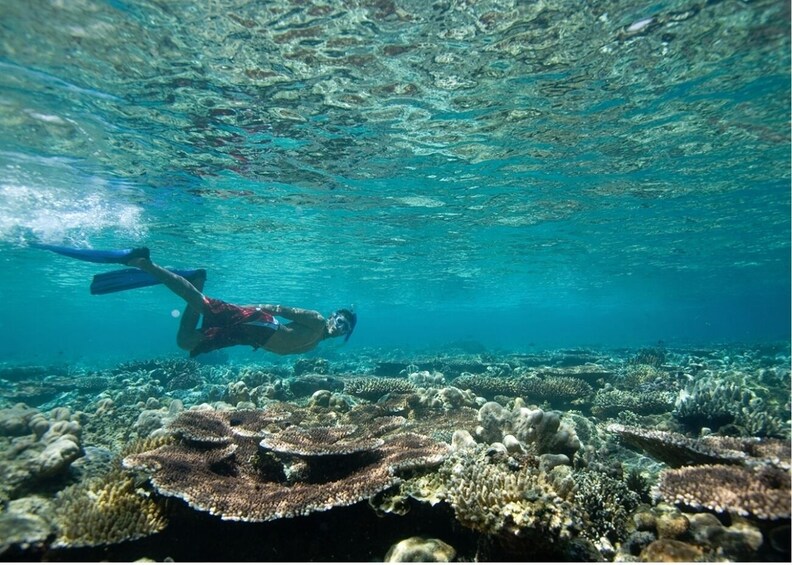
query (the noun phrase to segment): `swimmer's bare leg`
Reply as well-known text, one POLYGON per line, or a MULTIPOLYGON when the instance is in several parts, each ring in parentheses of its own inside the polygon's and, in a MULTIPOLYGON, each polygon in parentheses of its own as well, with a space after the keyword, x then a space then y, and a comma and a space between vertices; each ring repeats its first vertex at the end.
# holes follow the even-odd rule
MULTIPOLYGON (((182 315, 177 336, 177 343, 180 348, 189 351, 193 349, 203 340, 204 336, 197 328, 201 313, 188 303, 182 315)), ((188 280, 201 293, 206 280, 204 271, 200 272, 188 280)))
POLYGON ((148 273, 187 302, 187 306, 182 316, 177 337, 177 343, 181 349, 192 350, 203 338, 203 334, 197 330, 197 325, 204 308, 204 296, 202 292, 205 281, 205 275, 197 275, 192 282, 179 275, 165 269, 144 258, 137 258, 130 261, 126 265, 138 268, 148 273))

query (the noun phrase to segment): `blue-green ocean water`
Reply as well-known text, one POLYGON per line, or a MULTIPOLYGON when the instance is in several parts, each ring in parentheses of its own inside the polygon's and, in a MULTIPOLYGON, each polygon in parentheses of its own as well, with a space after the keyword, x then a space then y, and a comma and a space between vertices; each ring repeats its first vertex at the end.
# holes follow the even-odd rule
MULTIPOLYGON (((462 340, 493 348, 606 346, 790 340, 790 3, 775 1, 445 1, 311 1, 0 0, 0 352, 0 360, 17 363, 101 363, 178 353, 174 338, 182 303, 161 286, 94 298, 87 292, 91 276, 104 268, 28 248, 32 241, 107 249, 146 245, 160 264, 209 270, 206 293, 230 301, 280 303, 324 311, 354 303, 360 323, 346 350, 369 347, 429 349, 462 340)), ((333 353, 340 343, 323 343, 316 354, 333 353)), ((247 358, 249 350, 236 347, 232 355, 247 358)))

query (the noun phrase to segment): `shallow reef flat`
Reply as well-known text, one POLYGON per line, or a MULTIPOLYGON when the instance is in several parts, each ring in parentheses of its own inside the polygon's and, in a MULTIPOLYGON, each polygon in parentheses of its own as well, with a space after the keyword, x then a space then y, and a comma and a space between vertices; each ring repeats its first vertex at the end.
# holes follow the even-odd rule
POLYGON ((602 350, 578 349, 493 353, 476 344, 462 343, 431 353, 371 350, 325 358, 298 358, 252 365, 204 364, 180 358, 140 360, 101 370, 78 367, 0 366, 0 555, 4 560, 447 561, 790 561, 790 344, 602 350))

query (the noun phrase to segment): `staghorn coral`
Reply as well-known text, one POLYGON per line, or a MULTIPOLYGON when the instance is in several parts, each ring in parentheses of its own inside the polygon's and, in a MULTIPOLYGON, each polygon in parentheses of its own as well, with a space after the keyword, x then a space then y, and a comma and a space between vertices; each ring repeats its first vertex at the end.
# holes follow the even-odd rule
POLYGON ((134 480, 129 474, 119 470, 114 470, 103 477, 68 487, 56 496, 54 516, 58 531, 55 547, 79 547, 112 544, 141 538, 161 531, 168 524, 158 505, 139 491, 134 480))
POLYGON ((346 393, 370 400, 376 400, 385 395, 391 393, 410 393, 416 390, 415 384, 406 379, 396 378, 348 377, 343 379, 344 389, 342 390, 346 393))
POLYGON ((774 415, 766 405, 765 401, 761 398, 754 398, 749 401, 748 406, 741 406, 740 411, 736 418, 736 424, 740 432, 744 435, 762 437, 785 438, 789 438, 790 432, 790 427, 788 422, 785 423, 780 417, 774 415))
POLYGON ((732 465, 703 465, 693 467, 665 470, 661 472, 658 491, 665 500, 697 509, 705 509, 717 512, 731 512, 744 516, 753 516, 760 519, 771 520, 790 519, 790 472, 770 466, 761 466, 753 469, 732 465))
POLYGON ((404 419, 388 418, 370 421, 370 427, 363 429, 365 423, 361 417, 354 426, 342 427, 336 433, 329 427, 293 429, 289 428, 278 433, 257 432, 250 424, 256 411, 243 411, 244 417, 237 418, 235 412, 206 413, 201 411, 191 416, 212 421, 223 419, 230 429, 225 443, 192 442, 183 433, 181 443, 163 446, 151 451, 124 458, 124 466, 148 470, 155 489, 162 494, 183 499, 191 506, 229 520, 262 521, 307 514, 337 506, 346 506, 370 497, 400 481, 399 473, 418 467, 437 465, 446 457, 447 446, 411 433, 401 433, 377 438, 402 423, 404 419), (349 437, 354 435, 356 446, 339 448, 339 442, 353 443, 349 437), (333 437, 335 445, 328 447, 325 442, 333 437))

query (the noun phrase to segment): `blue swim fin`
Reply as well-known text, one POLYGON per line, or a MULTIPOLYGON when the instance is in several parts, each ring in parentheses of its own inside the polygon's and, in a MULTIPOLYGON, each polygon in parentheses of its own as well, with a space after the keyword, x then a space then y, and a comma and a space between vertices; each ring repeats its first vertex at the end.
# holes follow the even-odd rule
MULTIPOLYGON (((94 275, 90 290, 91 294, 96 295, 106 294, 162 284, 151 275, 141 270, 134 268, 122 269, 94 275)), ((186 269, 168 269, 168 270, 185 278, 190 279, 196 275, 201 274, 204 279, 207 272, 203 269, 184 270, 186 269)))
POLYGON ((150 254, 149 249, 145 247, 117 250, 103 250, 81 249, 44 244, 32 243, 31 247, 52 251, 59 254, 76 259, 89 262, 106 264, 110 263, 125 264, 130 260, 134 258, 149 258, 150 254))

